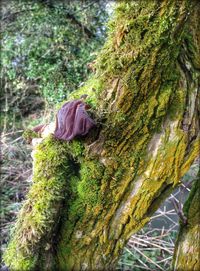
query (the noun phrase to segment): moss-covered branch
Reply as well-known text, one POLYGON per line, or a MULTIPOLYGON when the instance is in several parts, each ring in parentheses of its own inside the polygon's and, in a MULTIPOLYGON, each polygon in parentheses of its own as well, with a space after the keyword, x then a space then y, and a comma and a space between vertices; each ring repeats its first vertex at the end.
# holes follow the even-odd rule
MULTIPOLYGON (((59 180, 60 176, 70 176, 63 185, 70 188, 70 197, 66 197, 64 201, 64 207, 59 216, 60 222, 55 235, 50 243, 55 243, 51 256, 45 261, 46 252, 41 250, 37 253, 31 253, 38 269, 38 262, 43 262, 39 270, 51 270, 51 261, 60 270, 113 270, 121 250, 131 235, 142 227, 149 220, 152 213, 157 209, 161 202, 173 189, 198 155, 199 126, 198 119, 199 98, 198 85, 200 65, 199 36, 199 17, 200 7, 197 2, 188 0, 180 1, 150 1, 147 6, 146 1, 120 1, 116 9, 114 17, 109 26, 109 37, 96 62, 96 74, 81 88, 72 94, 71 98, 79 98, 81 94, 88 94, 87 102, 91 104, 92 108, 96 113, 96 119, 101 129, 94 135, 90 135, 83 139, 67 144, 55 142, 55 150, 59 149, 58 144, 63 144, 62 156, 68 167, 60 169, 58 175, 57 166, 52 161, 46 160, 41 163, 41 177, 48 173, 44 166, 46 162, 52 173, 52 178, 59 180), (73 171, 68 163, 74 154, 73 171)), ((7 252, 6 263, 11 265, 12 258, 19 241, 15 233, 7 252)), ((47 232, 51 233, 54 224, 49 223, 47 219, 44 224, 49 226, 47 232)), ((37 206, 37 201, 32 201, 32 210, 37 206)), ((19 215, 18 224, 23 224, 19 215)), ((46 152, 51 152, 51 148, 47 147, 46 152)), ((20 257, 14 261, 16 265, 19 261, 20 257)), ((58 195, 64 195, 60 189, 58 195)), ((30 191, 27 200, 32 197, 30 191)), ((52 202, 51 208, 57 205, 52 202)), ((24 219, 30 215, 26 213, 24 219)), ((29 243, 28 238, 24 243, 29 243)), ((18 269, 13 265, 13 270, 18 269)), ((33 243, 37 240, 33 237, 33 243)), ((34 244, 33 249, 38 246, 34 244)))
MULTIPOLYGON (((62 210, 65 199, 70 197, 71 192, 70 179, 73 173, 73 157, 77 153, 70 154, 71 144, 56 140, 53 136, 49 136, 42 141, 35 149, 32 153, 33 159, 33 172, 32 181, 33 183, 21 210, 20 211, 15 227, 12 233, 12 240, 10 243, 4 256, 5 261, 9 264, 11 270, 19 270, 23 271, 31 270, 37 266, 37 260, 40 254, 43 249, 48 255, 48 251, 54 251, 54 246, 53 241, 54 236, 57 232, 57 228, 59 224, 60 215, 62 210)), ((77 143, 77 151, 80 155, 83 149, 79 143, 77 143)), ((75 140, 72 145, 76 144, 75 140)))
POLYGON ((173 270, 180 271, 184 270, 193 271, 198 271, 200 266, 200 256, 199 252, 200 236, 200 206, 199 202, 200 196, 200 170, 197 179, 194 181, 192 189, 187 200, 184 205, 184 214, 187 220, 187 224, 180 222, 180 226, 178 238, 176 243, 175 254, 174 252, 173 270))

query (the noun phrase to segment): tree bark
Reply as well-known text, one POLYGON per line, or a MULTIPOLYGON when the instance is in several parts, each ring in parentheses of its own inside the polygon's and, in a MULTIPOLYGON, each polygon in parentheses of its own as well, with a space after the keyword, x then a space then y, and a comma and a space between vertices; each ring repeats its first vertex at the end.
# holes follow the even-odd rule
POLYGON ((184 224, 181 220, 180 225, 179 234, 177 239, 174 256, 173 263, 173 270, 180 271, 184 270, 191 271, 198 271, 200 267, 200 253, 199 249, 200 239, 200 206, 199 202, 200 196, 200 170, 197 178, 194 182, 192 189, 188 198, 184 205, 184 214, 187 220, 188 221, 184 224))
POLYGON ((198 1, 179 0, 157 1, 145 1, 120 1, 116 9, 113 20, 109 23, 109 36, 96 62, 96 73, 83 87, 72 94, 71 98, 77 98, 84 93, 89 94, 87 102, 91 104, 99 124, 99 130, 83 139, 79 139, 63 144, 61 149, 59 143, 52 136, 46 139, 36 149, 34 164, 33 185, 27 197, 29 207, 19 218, 9 245, 4 257, 6 263, 14 270, 114 270, 120 253, 130 236, 144 226, 161 203, 179 182, 199 153, 199 124, 198 119, 199 109, 200 33, 200 6, 198 1), (37 208, 37 203, 43 196, 46 184, 52 178, 59 184, 60 175, 67 180, 57 192, 61 199, 45 196, 46 210, 37 208), (59 159, 60 164, 54 163, 56 159, 47 155, 40 160, 41 154, 51 152, 52 147, 54 155, 59 159), (41 214, 45 219, 37 220, 30 233, 30 224, 35 216, 41 214), (39 193, 32 193, 40 180, 43 184, 39 193), (25 220, 28 215, 30 219, 28 227, 25 220), (49 208, 55 211, 47 215, 49 208))

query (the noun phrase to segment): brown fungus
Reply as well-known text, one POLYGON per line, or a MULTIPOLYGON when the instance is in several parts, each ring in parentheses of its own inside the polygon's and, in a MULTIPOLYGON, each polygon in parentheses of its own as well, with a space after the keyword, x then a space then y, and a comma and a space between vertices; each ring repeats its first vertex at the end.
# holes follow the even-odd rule
POLYGON ((82 100, 73 100, 73 101, 65 103, 62 107, 58 112, 56 118, 56 126, 54 134, 57 139, 62 139, 68 141, 72 140, 74 137, 79 136, 83 136, 87 134, 91 128, 92 128, 96 125, 94 121, 90 117, 86 111, 88 107, 82 100))

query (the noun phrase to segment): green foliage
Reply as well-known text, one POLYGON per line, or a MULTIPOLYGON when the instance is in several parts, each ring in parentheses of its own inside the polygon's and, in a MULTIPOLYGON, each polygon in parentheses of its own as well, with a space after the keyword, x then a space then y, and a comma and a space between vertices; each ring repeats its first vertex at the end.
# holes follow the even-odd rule
POLYGON ((14 110, 16 115, 25 115, 32 110, 42 107, 42 98, 44 98, 51 106, 65 99, 70 92, 78 87, 87 77, 90 72, 86 64, 94 59, 94 51, 100 47, 105 37, 105 30, 103 24, 108 16, 105 7, 105 3, 93 1, 55 1, 50 4, 40 1, 9 1, 5 5, 3 16, 2 32, 1 36, 2 44, 1 52, 2 70, 1 77, 5 91, 4 110, 6 112, 14 110), (7 101, 10 105, 5 105, 7 101))
POLYGON ((81 95, 86 94, 89 96, 86 99, 87 104, 88 104, 92 107, 96 107, 96 103, 97 95, 101 90, 102 92, 103 87, 104 87, 103 83, 96 75, 92 75, 83 85, 74 92, 72 92, 69 96, 70 99, 78 99, 81 95))

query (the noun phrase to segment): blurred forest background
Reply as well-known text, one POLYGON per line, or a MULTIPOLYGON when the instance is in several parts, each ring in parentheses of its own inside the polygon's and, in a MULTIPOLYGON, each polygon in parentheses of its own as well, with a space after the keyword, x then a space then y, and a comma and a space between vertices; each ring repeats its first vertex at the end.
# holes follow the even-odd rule
MULTIPOLYGON (((1 225, 1 252, 5 249, 13 223, 31 183, 32 160, 30 155, 31 147, 23 140, 22 135, 24 129, 31 128, 40 123, 47 123, 53 119, 59 103, 67 98, 69 93, 81 85, 90 75, 93 70, 93 63, 106 37, 106 24, 113 8, 113 2, 108 0, 79 0, 57 1, 50 0, 24 1, 13 1, 1 1, 1 114, 0 118, 1 138, 1 215, 0 219, 1 225)), ((118 263, 118 270, 170 270, 175 240, 178 227, 178 214, 190 189, 191 183, 197 174, 198 166, 198 161, 196 161, 184 178, 183 185, 174 192, 154 215, 149 223, 143 230, 131 237, 118 263)))

